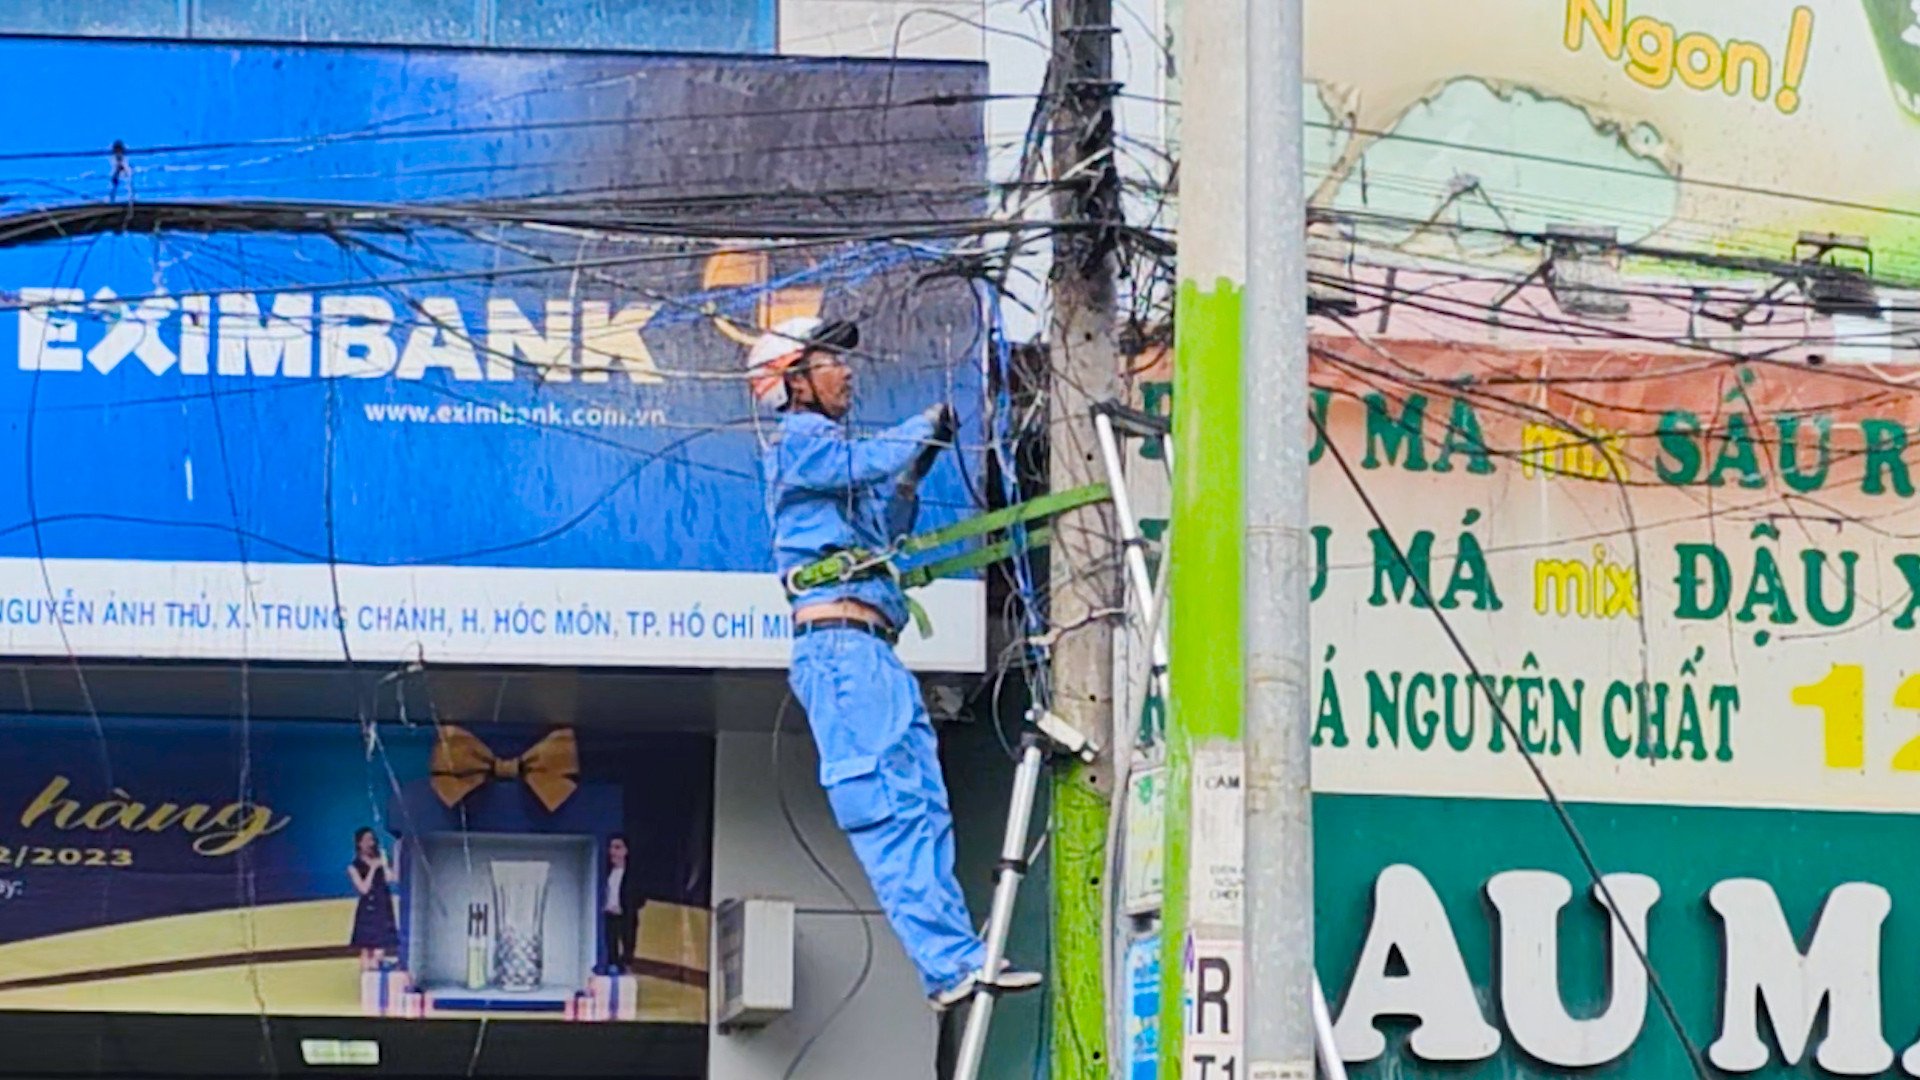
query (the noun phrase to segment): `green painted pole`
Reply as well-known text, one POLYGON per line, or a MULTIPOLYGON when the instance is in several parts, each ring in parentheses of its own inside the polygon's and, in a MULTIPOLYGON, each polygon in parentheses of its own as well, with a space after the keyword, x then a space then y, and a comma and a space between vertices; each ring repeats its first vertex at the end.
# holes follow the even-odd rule
POLYGON ((1096 788, 1089 766, 1075 766, 1057 774, 1051 789, 1052 813, 1050 878, 1054 884, 1052 911, 1051 1075, 1056 1080, 1107 1080, 1106 1001, 1101 973, 1102 895, 1098 879, 1103 870, 1110 797, 1096 788))
POLYGON ((1243 857, 1239 787, 1242 770, 1242 606, 1243 482, 1241 385, 1246 209, 1243 105, 1246 81, 1245 11, 1242 3, 1184 3, 1178 34, 1182 76, 1179 254, 1173 414, 1175 457, 1169 557, 1170 696, 1167 720, 1166 872, 1162 933, 1161 1080, 1225 1080, 1221 1033, 1193 1028, 1209 1012, 1191 1008, 1196 957, 1233 957, 1242 933, 1238 888, 1243 857))

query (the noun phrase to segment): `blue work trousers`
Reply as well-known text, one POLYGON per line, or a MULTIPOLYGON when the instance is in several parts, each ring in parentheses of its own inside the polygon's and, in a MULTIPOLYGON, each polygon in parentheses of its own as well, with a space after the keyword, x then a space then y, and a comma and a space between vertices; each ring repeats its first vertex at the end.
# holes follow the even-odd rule
POLYGON ((955 874, 953 825, 933 731, 917 682, 886 642, 857 630, 835 629, 806 634, 795 641, 789 682, 807 714, 820 757, 820 778, 838 825, 845 831, 896 934, 931 996, 959 984, 984 963, 984 944, 975 931, 955 874))

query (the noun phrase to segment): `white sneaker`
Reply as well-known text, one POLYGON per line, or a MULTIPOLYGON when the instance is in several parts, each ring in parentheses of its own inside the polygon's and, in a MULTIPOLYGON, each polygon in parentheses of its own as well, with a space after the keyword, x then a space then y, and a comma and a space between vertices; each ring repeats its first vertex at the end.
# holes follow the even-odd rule
MULTIPOLYGON (((1045 980, 1039 972, 1013 969, 1008 961, 1004 959, 1000 962, 998 973, 990 985, 996 993, 1019 993, 1037 988, 1045 980)), ((943 1012, 971 998, 980 990, 982 972, 976 971, 954 987, 933 996, 930 1000, 935 1012, 943 1012)))

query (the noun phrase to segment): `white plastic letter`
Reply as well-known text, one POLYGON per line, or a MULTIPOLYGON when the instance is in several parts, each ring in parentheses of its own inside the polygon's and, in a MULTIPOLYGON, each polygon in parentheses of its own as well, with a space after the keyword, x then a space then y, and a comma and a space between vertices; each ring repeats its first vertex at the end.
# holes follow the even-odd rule
POLYGON ((76 288, 24 288, 18 291, 20 303, 17 347, 18 369, 29 371, 81 371, 84 359, 82 351, 70 345, 78 340, 77 305, 86 298, 84 292, 76 288))
POLYGON ((171 297, 150 297, 135 304, 120 303, 112 289, 102 288, 95 294, 93 307, 103 313, 111 313, 113 318, 107 333, 87 354, 88 362, 102 373, 109 373, 131 354, 156 375, 164 374, 177 363, 176 353, 161 339, 160 325, 174 313, 178 305, 171 297))
POLYGON ((313 367, 313 338, 311 327, 314 304, 312 294, 282 293, 275 296, 270 314, 263 317, 256 297, 245 293, 222 293, 218 297, 217 371, 222 375, 309 377, 313 367))
POLYGON ((1632 942, 1646 946, 1647 914, 1661 893, 1654 879, 1639 874, 1609 874, 1603 879, 1621 917, 1614 919, 1598 886, 1592 893, 1611 929, 1607 1009, 1599 1017, 1576 1021, 1565 1009, 1559 985, 1558 917, 1573 893, 1567 879, 1551 872, 1518 870, 1499 874, 1487 883, 1486 894, 1500 915, 1500 993, 1507 1030, 1518 1046, 1544 1063, 1567 1068, 1585 1068, 1610 1062, 1628 1052, 1643 1030, 1647 1003, 1647 976, 1632 942))
POLYGON ((322 377, 379 378, 393 371, 399 354, 390 333, 395 318, 391 304, 379 297, 358 295, 323 296, 321 303, 320 348, 322 377))
POLYGON ((1758 1007, 1766 1008, 1785 1064, 1793 1067, 1801 1061, 1823 1002, 1827 1009, 1826 1035, 1814 1056, 1822 1071, 1844 1075, 1872 1075, 1888 1069, 1895 1055, 1881 1032, 1880 975, 1880 930, 1891 909, 1891 897, 1885 888, 1867 883, 1846 883, 1831 891, 1819 916, 1806 953, 1801 955, 1771 885, 1754 878, 1718 882, 1709 893, 1709 903, 1724 921, 1725 970, 1722 1031, 1708 1051, 1713 1065, 1730 1072, 1753 1072, 1767 1067, 1771 1055, 1758 1030, 1758 1007))
POLYGON ((609 305, 604 302, 583 302, 580 306, 581 330, 581 382, 607 382, 609 362, 617 362, 633 383, 659 383, 664 381, 641 332, 657 311, 657 306, 629 305, 609 317, 609 305))
POLYGON ((449 297, 429 297, 420 302, 416 323, 403 350, 396 377, 402 379, 419 380, 429 368, 445 368, 459 381, 480 381, 482 373, 468 329, 456 302, 449 297))
POLYGON ((538 372, 543 381, 568 381, 571 377, 571 356, 573 349, 573 314, 570 302, 565 300, 549 300, 546 305, 546 331, 543 335, 513 300, 493 297, 488 304, 488 355, 486 363, 487 379, 494 381, 513 381, 514 363, 521 357, 538 372))
POLYGON ((212 298, 204 294, 182 296, 179 300, 181 311, 180 348, 180 370, 183 375, 203 376, 208 374, 212 332, 211 310, 212 298))
POLYGON ((1413 1016, 1418 1022, 1409 1039, 1413 1054, 1430 1061, 1474 1061, 1491 1057, 1501 1046, 1501 1034, 1486 1022, 1444 908, 1428 880, 1412 866, 1392 865, 1382 871, 1375 884, 1373 919, 1335 1028, 1335 1041, 1347 1061, 1369 1061, 1385 1053, 1385 1040, 1375 1025, 1379 1016, 1413 1016), (1397 950, 1405 965, 1406 975, 1388 975, 1389 958, 1397 950))

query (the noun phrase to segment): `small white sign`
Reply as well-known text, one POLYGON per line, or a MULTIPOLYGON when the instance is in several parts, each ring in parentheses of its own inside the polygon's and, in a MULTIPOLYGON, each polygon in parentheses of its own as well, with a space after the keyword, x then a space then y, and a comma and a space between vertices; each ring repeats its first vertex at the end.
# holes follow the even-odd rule
POLYGON ((1123 860, 1123 910, 1130 915, 1144 915, 1161 909, 1164 894, 1165 770, 1161 766, 1136 770, 1130 777, 1126 794, 1123 860))
POLYGON ((311 1039, 302 1039, 300 1045, 304 1063, 310 1067, 331 1066, 355 1066, 370 1067, 380 1065, 379 1042, 372 1040, 311 1039))
POLYGON ((1229 930, 1243 927, 1244 836, 1243 751, 1236 745, 1195 748, 1191 775, 1190 922, 1197 927, 1229 930))
POLYGON ((1187 947, 1183 991, 1185 1080, 1239 1080, 1243 1075, 1244 994, 1242 984, 1244 942, 1236 938, 1191 938, 1187 947))
MULTIPOLYGON (((278 563, 154 562, 131 560, 0 558, 0 652, 8 655, 305 661, 356 661, 635 667, 784 668, 792 650, 790 607, 774 574, 457 566, 384 566, 278 563)), ((934 627, 930 638, 909 627, 898 645, 902 662, 916 671, 981 671, 985 665, 983 583, 945 579, 917 593, 934 627)))

